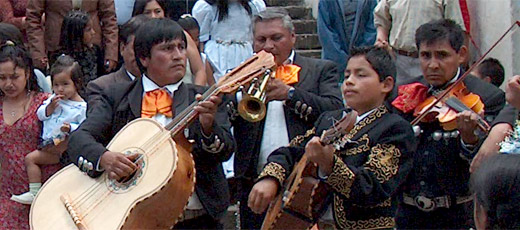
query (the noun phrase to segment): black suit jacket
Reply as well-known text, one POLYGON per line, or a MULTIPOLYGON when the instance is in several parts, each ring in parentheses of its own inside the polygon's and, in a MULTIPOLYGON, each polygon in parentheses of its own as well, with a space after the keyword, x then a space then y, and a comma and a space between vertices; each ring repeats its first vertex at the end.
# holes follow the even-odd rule
MULTIPOLYGON (((328 184, 333 198, 331 204, 333 208, 335 221, 337 229, 366 229, 391 228, 395 226, 394 217, 397 206, 397 201, 392 199, 410 171, 412 167, 413 154, 416 148, 416 141, 410 124, 400 116, 389 112, 385 105, 380 107, 358 122, 350 132, 345 135, 349 141, 335 152, 332 172, 324 182, 328 184)), ((273 177, 283 186, 284 182, 305 152, 305 143, 313 137, 321 135, 323 131, 331 128, 334 121, 341 120, 344 110, 337 110, 323 113, 316 123, 316 128, 311 130, 302 138, 297 141, 293 141, 289 147, 283 147, 276 150, 269 156, 268 163, 262 172, 259 178, 273 177)))
MULTIPOLYGON (((285 101, 284 109, 287 129, 290 140, 296 136, 302 134, 313 127, 313 124, 322 112, 343 108, 341 93, 339 87, 340 73, 337 72, 336 64, 330 61, 318 59, 309 58, 296 54, 293 63, 301 67, 299 74, 299 81, 294 85, 295 91, 291 100, 285 101)), ((256 169, 259 155, 265 120, 259 122, 253 123, 243 120, 240 116, 236 116, 236 112, 231 112, 232 122, 234 129, 234 133, 237 138, 237 152, 234 163, 235 177, 248 180, 253 180, 258 174, 256 169)))
POLYGON ((104 89, 105 89, 112 85, 121 83, 130 82, 132 81, 123 65, 118 71, 102 76, 94 80, 89 82, 86 87, 86 93, 88 108, 92 108, 96 102, 98 102, 104 89))
MULTIPOLYGON (((405 186, 405 192, 411 196, 423 195, 431 198, 445 195, 456 196, 467 196, 469 191, 468 185, 470 173, 469 172, 469 166, 472 159, 478 150, 478 145, 470 151, 462 145, 461 139, 456 130, 450 131, 444 131, 437 121, 430 123, 418 123, 421 131, 418 137, 418 146, 414 162, 414 167, 405 186), (435 136, 439 137, 440 133, 441 139, 435 140, 435 136)), ((480 96, 481 99, 485 106, 485 119, 490 122, 496 117, 505 104, 505 93, 495 86, 471 75, 463 80, 468 90, 480 96)), ((412 82, 420 82, 427 85, 423 77, 421 76, 412 80, 412 82)), ((408 114, 401 114, 410 121, 415 117, 410 113, 408 114)), ((485 138, 481 138, 480 145, 485 138)))
MULTIPOLYGON (((128 83, 114 84, 104 90, 95 106, 88 111, 87 118, 71 136, 68 148, 71 160, 79 166, 78 159, 81 157, 96 165, 103 153, 108 150, 105 147, 121 128, 131 121, 141 116, 141 108, 143 93, 142 79, 128 83)), ((195 188, 201 202, 208 213, 215 218, 220 218, 225 212, 229 204, 229 191, 222 167, 221 162, 226 161, 231 155, 235 148, 235 143, 229 130, 230 125, 226 111, 223 106, 220 106, 215 118, 212 136, 208 139, 202 136, 200 124, 197 118, 188 128, 188 138, 195 141, 192 152, 194 158, 196 171, 196 184, 195 188), (204 147, 202 141, 207 146, 214 142, 217 137, 224 146, 219 152, 210 152, 204 147)), ((189 84, 182 83, 174 94, 174 112, 179 115, 193 101, 197 93, 203 94, 206 88, 189 84)), ((97 176, 102 173, 92 170, 88 172, 90 176, 97 176)))

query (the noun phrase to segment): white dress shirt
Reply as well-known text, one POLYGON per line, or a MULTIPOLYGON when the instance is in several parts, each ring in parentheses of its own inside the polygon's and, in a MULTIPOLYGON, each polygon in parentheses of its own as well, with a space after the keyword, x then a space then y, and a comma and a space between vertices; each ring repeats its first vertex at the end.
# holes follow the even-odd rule
MULTIPOLYGON (((145 94, 145 93, 160 88, 166 89, 170 94, 173 98, 174 93, 179 87, 182 83, 182 81, 180 81, 174 84, 167 85, 163 87, 159 87, 156 83, 151 80, 144 74, 142 75, 143 81, 142 79, 143 89, 143 98, 145 94)), ((189 199, 186 209, 196 210, 199 209, 203 209, 203 207, 200 201, 196 192, 196 190, 189 199)), ((155 120, 164 126, 171 122, 173 118, 168 117, 163 114, 159 113, 156 114, 156 115, 151 118, 155 120)))

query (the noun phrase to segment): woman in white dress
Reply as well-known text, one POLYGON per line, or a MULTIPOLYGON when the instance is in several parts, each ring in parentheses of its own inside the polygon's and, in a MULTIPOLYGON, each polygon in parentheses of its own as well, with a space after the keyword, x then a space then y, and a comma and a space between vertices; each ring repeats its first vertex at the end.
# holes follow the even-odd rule
POLYGON ((200 40, 204 45, 204 51, 213 65, 214 75, 216 81, 225 74, 228 70, 232 69, 253 55, 252 42, 252 30, 251 25, 253 16, 266 9, 265 1, 261 0, 198 0, 193 7, 192 14, 196 18, 200 25, 200 40))

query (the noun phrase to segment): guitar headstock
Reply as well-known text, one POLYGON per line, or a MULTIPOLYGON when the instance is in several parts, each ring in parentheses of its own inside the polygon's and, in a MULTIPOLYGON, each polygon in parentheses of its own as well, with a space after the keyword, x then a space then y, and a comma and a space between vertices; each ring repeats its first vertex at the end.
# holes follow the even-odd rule
POLYGON ((262 50, 256 54, 228 73, 218 81, 217 86, 222 93, 232 93, 236 91, 240 86, 247 84, 253 79, 261 76, 267 73, 265 71, 271 70, 276 64, 274 61, 274 57, 273 55, 262 50))
POLYGON ((328 129, 324 131, 323 132, 320 138, 320 140, 324 145, 328 145, 332 143, 340 138, 345 134, 347 133, 353 128, 356 121, 357 116, 357 112, 353 110, 349 112, 338 121, 335 121, 331 128, 328 129))

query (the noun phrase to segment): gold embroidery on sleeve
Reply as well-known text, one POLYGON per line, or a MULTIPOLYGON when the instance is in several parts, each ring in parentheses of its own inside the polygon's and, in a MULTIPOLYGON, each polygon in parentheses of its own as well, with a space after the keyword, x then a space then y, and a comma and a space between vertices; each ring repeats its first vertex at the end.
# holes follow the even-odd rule
POLYGON ((336 190, 348 198, 350 195, 351 187, 355 179, 355 175, 348 167, 338 156, 334 155, 334 164, 332 172, 329 176, 326 182, 332 186, 336 190))
POLYGON ((377 144, 376 146, 372 147, 368 162, 366 164, 365 169, 373 172, 377 179, 382 183, 386 182, 393 176, 397 174, 399 167, 399 160, 401 156, 400 150, 393 145, 389 144, 377 144))
POLYGON ((261 173, 258 177, 259 179, 267 176, 271 176, 275 178, 279 181, 280 185, 283 185, 285 178, 285 170, 280 164, 273 162, 269 162, 264 168, 261 173))

